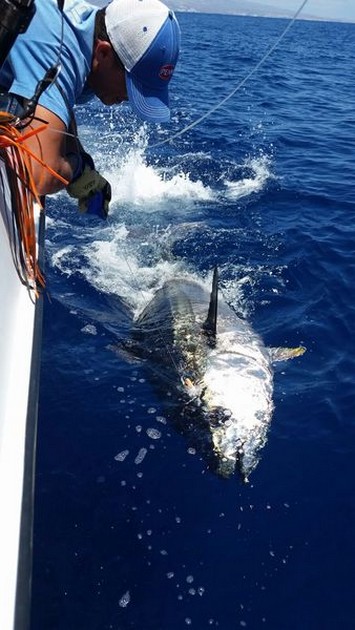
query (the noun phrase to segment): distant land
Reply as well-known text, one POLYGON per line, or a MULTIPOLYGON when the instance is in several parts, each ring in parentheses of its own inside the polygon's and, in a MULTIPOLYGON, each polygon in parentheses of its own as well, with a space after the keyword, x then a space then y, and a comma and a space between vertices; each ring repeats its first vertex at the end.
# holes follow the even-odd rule
MULTIPOLYGON (((170 8, 178 12, 192 12, 211 13, 261 17, 288 18, 292 18, 296 10, 292 11, 278 8, 272 5, 254 1, 255 0, 166 0, 170 8)), ((302 12, 298 19, 315 20, 323 20, 327 19, 319 16, 307 14, 302 12)))

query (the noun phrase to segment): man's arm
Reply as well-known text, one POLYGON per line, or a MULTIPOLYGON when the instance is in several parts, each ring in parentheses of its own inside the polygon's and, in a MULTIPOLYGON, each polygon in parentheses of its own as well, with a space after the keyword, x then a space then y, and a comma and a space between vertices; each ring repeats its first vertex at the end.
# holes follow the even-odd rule
MULTIPOLYGON (((26 146, 47 165, 69 182, 71 181, 76 168, 77 162, 75 156, 79 150, 79 146, 75 138, 67 135, 67 128, 63 121, 56 115, 40 105, 37 105, 35 112, 35 117, 41 120, 33 120, 30 125, 30 129, 35 129, 43 125, 44 120, 47 124, 47 128, 33 136, 26 141, 26 146)), ((31 160, 35 183, 39 194, 44 195, 57 192, 66 186, 51 174, 35 160, 31 160)), ((28 127, 26 127, 24 132, 28 131, 28 127)), ((70 127, 76 131, 75 127, 70 127)))
POLYGON ((31 129, 35 129, 42 125, 44 121, 48 123, 46 128, 28 139, 26 143, 31 152, 68 182, 66 184, 59 180, 37 161, 33 157, 31 160, 35 184, 39 195, 45 195, 57 192, 67 186, 68 195, 78 200, 79 210, 86 213, 94 214, 104 219, 108 216, 111 194, 111 187, 108 181, 97 172, 91 156, 85 152, 78 138, 74 116, 70 122, 68 134, 64 122, 57 116, 42 106, 37 105, 35 113, 37 119, 30 124, 31 129))

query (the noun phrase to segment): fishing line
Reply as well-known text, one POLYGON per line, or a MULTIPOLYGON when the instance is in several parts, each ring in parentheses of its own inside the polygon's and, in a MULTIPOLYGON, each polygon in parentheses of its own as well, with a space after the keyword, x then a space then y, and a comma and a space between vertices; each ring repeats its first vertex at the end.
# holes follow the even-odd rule
POLYGON ((303 0, 303 1, 293 16, 290 20, 281 34, 273 45, 268 49, 264 55, 256 65, 237 85, 229 94, 204 114, 192 123, 187 126, 180 131, 176 133, 164 140, 149 146, 148 149, 156 148, 165 144, 184 134, 195 127, 221 107, 237 93, 244 85, 259 69, 265 62, 279 45, 302 11, 308 2, 308 0, 303 0))

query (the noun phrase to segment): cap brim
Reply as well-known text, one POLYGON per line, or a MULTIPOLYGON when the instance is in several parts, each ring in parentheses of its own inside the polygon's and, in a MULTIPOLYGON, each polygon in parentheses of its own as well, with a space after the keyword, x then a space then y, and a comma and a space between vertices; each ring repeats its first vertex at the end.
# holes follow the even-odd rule
POLYGON ((160 123, 169 122, 170 118, 168 91, 168 86, 164 89, 155 90, 150 88, 149 89, 132 76, 129 72, 126 71, 126 83, 129 102, 138 116, 145 121, 155 123, 160 123))

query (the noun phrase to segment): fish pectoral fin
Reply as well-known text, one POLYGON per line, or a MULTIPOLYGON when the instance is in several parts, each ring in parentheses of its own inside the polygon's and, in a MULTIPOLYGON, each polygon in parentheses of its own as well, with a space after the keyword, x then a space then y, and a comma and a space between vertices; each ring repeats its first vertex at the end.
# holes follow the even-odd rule
POLYGON ((301 356, 306 352, 306 348, 302 346, 292 348, 280 347, 273 347, 269 348, 270 357, 272 362, 282 361, 294 358, 301 356))

